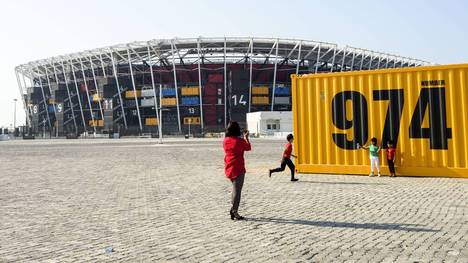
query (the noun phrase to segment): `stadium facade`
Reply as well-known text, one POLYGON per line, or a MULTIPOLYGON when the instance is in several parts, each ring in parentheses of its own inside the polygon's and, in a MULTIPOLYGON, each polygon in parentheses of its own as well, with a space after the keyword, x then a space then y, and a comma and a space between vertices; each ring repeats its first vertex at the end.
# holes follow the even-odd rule
POLYGON ((228 120, 236 120, 245 125, 246 113, 257 111, 287 111, 291 109, 290 74, 300 74, 417 66, 430 64, 425 61, 347 46, 340 46, 330 43, 305 40, 270 38, 242 38, 234 37, 208 38, 158 39, 142 42, 135 42, 90 50, 31 62, 16 67, 15 71, 27 118, 26 122, 30 132, 35 135, 43 133, 59 136, 70 134, 97 133, 119 133, 123 135, 156 134, 185 134, 190 128, 193 133, 201 134, 223 130, 228 120))

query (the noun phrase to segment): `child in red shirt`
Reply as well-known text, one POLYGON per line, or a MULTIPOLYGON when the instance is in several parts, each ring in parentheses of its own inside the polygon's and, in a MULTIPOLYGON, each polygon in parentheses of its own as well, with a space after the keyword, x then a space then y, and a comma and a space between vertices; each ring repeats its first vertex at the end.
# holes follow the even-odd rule
POLYGON ((275 169, 270 169, 269 171, 269 175, 271 178, 272 173, 285 171, 286 164, 287 165, 291 171, 291 181, 294 182, 299 180, 295 177, 294 179, 295 167, 293 163, 290 158, 292 156, 296 158, 298 157, 292 154, 292 144, 294 139, 292 134, 288 134, 287 139, 288 143, 285 145, 285 149, 283 153, 283 156, 280 167, 275 169))
POLYGON ((390 177, 396 177, 395 170, 394 166, 395 154, 396 149, 394 148, 393 141, 392 140, 388 140, 387 143, 386 155, 389 169, 390 173, 390 177))

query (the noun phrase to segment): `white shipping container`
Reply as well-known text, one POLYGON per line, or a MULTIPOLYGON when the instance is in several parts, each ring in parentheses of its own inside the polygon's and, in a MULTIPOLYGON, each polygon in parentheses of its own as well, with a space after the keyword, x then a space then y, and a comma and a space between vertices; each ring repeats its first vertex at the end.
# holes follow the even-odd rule
POLYGON ((274 104, 289 105, 290 103, 290 97, 275 97, 274 102, 274 104))
POLYGON ((101 79, 97 79, 98 85, 99 86, 107 85, 108 83, 108 79, 106 78, 99 78, 101 79))
POLYGON ((153 89, 142 89, 141 92, 141 96, 144 97, 154 97, 154 93, 153 89))
POLYGON ((153 107, 155 106, 154 99, 152 98, 150 99, 142 99, 141 102, 141 107, 153 107))

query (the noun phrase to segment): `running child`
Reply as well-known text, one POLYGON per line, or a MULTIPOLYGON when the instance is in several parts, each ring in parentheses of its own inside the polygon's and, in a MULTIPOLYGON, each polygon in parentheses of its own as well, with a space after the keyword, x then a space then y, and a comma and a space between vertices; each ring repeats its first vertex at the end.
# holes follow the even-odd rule
POLYGON ((393 142, 392 140, 388 140, 387 142, 387 146, 386 153, 387 161, 390 173, 390 177, 396 177, 394 164, 395 158, 395 152, 396 150, 393 144, 393 142))
POLYGON ((292 144, 294 139, 292 134, 288 134, 290 135, 287 135, 287 139, 288 143, 285 146, 281 163, 280 167, 274 169, 270 169, 269 172, 269 177, 271 177, 272 173, 279 172, 281 172, 285 170, 286 165, 288 166, 291 172, 291 181, 293 182, 298 181, 298 179, 294 177, 295 171, 295 167, 292 161, 291 160, 291 156, 297 158, 297 156, 293 155, 292 152, 292 144))
POLYGON ((380 163, 378 153, 379 155, 380 148, 377 144, 377 140, 375 137, 371 139, 371 145, 369 146, 362 146, 362 148, 369 151, 370 156, 371 168, 371 173, 368 175, 371 177, 375 176, 374 175, 374 169, 376 166, 378 173, 379 178, 381 176, 380 167, 380 163))

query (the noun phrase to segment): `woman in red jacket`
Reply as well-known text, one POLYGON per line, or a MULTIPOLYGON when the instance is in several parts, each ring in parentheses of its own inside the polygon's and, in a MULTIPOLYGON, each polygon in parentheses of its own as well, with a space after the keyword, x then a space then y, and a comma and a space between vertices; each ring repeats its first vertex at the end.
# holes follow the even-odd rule
POLYGON ((232 220, 241 220, 245 218, 238 214, 238 209, 241 197, 241 193, 244 181, 245 173, 246 173, 244 159, 244 152, 252 150, 249 139, 249 133, 246 129, 243 134, 244 139, 240 138, 241 132, 238 122, 231 121, 227 128, 223 145, 225 156, 224 160, 226 177, 231 180, 233 186, 232 195, 232 207, 230 211, 230 216, 232 220))

